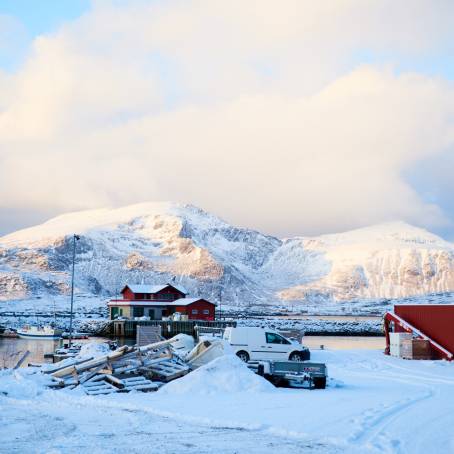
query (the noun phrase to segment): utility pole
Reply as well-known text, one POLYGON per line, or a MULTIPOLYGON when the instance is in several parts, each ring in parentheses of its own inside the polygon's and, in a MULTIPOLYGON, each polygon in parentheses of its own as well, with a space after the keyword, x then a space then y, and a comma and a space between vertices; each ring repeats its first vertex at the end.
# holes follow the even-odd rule
POLYGON ((75 263, 76 244, 76 240, 77 240, 81 239, 79 238, 81 237, 75 234, 73 236, 73 241, 72 262, 72 268, 71 289, 71 304, 70 317, 69 338, 69 348, 71 347, 72 341, 72 331, 73 315, 74 293, 74 285, 75 263))
POLYGON ((219 319, 222 320, 222 288, 220 285, 219 290, 219 319))

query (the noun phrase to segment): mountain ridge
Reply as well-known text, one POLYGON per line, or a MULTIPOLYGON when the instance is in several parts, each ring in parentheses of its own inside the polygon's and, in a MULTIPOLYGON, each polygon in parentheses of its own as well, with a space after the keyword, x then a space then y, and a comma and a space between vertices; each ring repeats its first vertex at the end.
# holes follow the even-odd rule
POLYGON ((403 222, 390 222, 339 233, 309 237, 303 236, 281 239, 250 229, 236 227, 196 206, 166 202, 147 202, 119 208, 88 210, 60 215, 41 224, 0 237, 0 299, 19 299, 37 295, 52 295, 68 292, 72 234, 81 234, 81 239, 77 245, 76 285, 79 292, 107 296, 116 294, 123 283, 160 283, 174 278, 197 296, 203 296, 235 306, 303 304, 307 301, 350 301, 362 299, 401 298, 416 295, 454 291, 454 245, 427 231, 403 222))

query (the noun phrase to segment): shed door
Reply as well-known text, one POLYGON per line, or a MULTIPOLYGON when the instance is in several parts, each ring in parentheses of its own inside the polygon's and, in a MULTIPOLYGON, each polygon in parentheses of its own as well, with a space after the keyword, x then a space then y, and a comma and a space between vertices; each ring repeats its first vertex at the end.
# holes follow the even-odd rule
POLYGON ((116 318, 119 314, 119 308, 117 307, 111 307, 111 318, 112 320, 116 318))
POLYGON ((151 320, 155 320, 155 310, 153 309, 148 309, 148 316, 149 316, 151 320))
POLYGON ((144 315, 144 309, 143 307, 139 307, 135 306, 137 307, 133 307, 133 317, 143 317, 144 315))

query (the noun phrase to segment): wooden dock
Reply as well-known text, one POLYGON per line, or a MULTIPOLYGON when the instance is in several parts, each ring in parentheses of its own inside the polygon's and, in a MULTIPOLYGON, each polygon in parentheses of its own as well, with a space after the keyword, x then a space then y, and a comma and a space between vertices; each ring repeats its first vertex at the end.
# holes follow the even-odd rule
POLYGON ((180 321, 172 321, 150 320, 145 321, 141 320, 115 320, 111 322, 106 331, 108 335, 115 337, 136 338, 137 326, 161 326, 161 334, 166 340, 180 333, 187 334, 196 337, 196 327, 219 328, 224 328, 232 326, 236 327, 236 321, 200 321, 196 320, 180 321))

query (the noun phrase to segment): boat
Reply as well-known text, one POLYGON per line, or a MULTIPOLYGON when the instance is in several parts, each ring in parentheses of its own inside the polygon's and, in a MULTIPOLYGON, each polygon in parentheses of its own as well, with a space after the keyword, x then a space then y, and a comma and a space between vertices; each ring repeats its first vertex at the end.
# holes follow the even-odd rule
POLYGON ((224 341, 222 340, 214 338, 210 340, 201 340, 189 353, 184 359, 191 369, 195 369, 210 362, 215 359, 225 354, 224 347, 224 341))
POLYGON ((32 325, 24 325, 23 327, 17 330, 17 333, 20 338, 48 339, 60 339, 63 331, 50 325, 38 326, 32 325))
POLYGON ((13 338, 17 338, 18 336, 17 331, 13 329, 9 328, 5 328, 3 332, 0 333, 0 337, 13 338))

